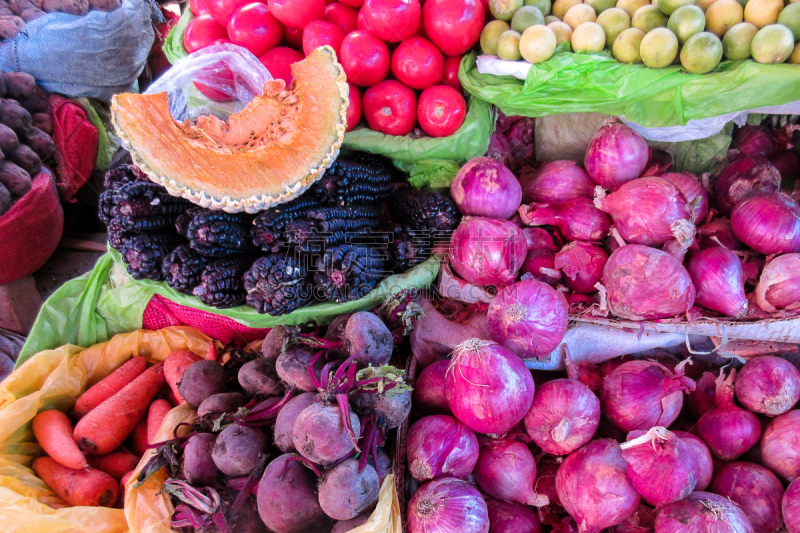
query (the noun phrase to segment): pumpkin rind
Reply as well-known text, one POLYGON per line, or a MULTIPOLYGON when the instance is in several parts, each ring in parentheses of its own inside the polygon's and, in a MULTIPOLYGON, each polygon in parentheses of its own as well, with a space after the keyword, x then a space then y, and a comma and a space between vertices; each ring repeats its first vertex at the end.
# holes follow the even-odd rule
POLYGON ((234 212, 256 213, 292 199, 312 185, 337 158, 344 136, 349 98, 345 74, 331 46, 317 48, 303 60, 292 65, 293 85, 287 89, 281 79, 265 83, 263 94, 257 97, 243 110, 224 121, 212 116, 201 116, 194 122, 179 123, 171 117, 167 93, 149 95, 120 94, 113 97, 111 107, 112 121, 117 133, 131 153, 134 162, 153 181, 162 185, 173 195, 182 197, 204 207, 234 212))

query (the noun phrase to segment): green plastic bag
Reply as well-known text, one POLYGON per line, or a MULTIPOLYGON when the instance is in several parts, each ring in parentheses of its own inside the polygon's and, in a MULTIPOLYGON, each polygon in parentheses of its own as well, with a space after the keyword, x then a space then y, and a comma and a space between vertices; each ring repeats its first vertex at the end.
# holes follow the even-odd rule
POLYGON ((573 112, 595 112, 619 116, 645 127, 685 126, 689 120, 709 118, 766 106, 782 105, 800 100, 800 69, 795 65, 767 65, 749 61, 723 61, 712 73, 700 75, 683 72, 679 66, 655 70, 636 64, 622 64, 604 54, 555 54, 549 61, 532 66, 524 82, 511 76, 497 76, 478 73, 474 56, 468 56, 461 64, 459 79, 467 92, 497 106, 506 114, 534 117, 573 112))

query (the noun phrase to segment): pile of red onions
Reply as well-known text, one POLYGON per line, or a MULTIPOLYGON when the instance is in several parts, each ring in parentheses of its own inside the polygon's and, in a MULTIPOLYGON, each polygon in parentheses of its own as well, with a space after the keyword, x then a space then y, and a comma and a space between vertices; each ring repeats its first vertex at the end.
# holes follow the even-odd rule
POLYGON ((487 434, 502 435, 522 420, 530 408, 534 394, 534 383, 530 372, 519 357, 499 344, 478 339, 469 339, 456 347, 452 357, 452 362, 446 377, 445 388, 448 402, 453 413, 458 420, 476 432, 487 434))
POLYGON ((705 224, 697 229, 701 248, 703 249, 716 246, 722 246, 731 250, 737 250, 742 247, 742 243, 737 239, 732 230, 730 220, 726 218, 718 218, 705 224))
POLYGON ((604 415, 617 427, 626 432, 649 429, 656 426, 667 427, 677 419, 683 404, 683 393, 694 389, 694 381, 684 375, 684 367, 690 360, 685 360, 677 366, 674 374, 665 366, 654 361, 640 360, 633 360, 620 365, 604 379, 601 401, 604 415))
POLYGON ((552 236, 544 229, 536 227, 529 227, 522 230, 526 238, 527 246, 527 255, 520 271, 524 278, 522 279, 534 279, 554 286, 561 279, 561 274, 555 268, 555 247, 552 236))
POLYGON ((594 182, 602 187, 613 191, 618 189, 623 184, 639 177, 646 168, 650 155, 649 149, 644 139, 629 127, 622 123, 617 119, 613 118, 606 121, 592 139, 587 149, 584 161, 584 165, 588 174, 594 182))
POLYGON ((754 533, 752 526, 742 510, 728 499, 714 494, 699 491, 691 494, 686 498, 668 505, 661 509, 656 518, 655 525, 655 531, 659 533, 754 533))
POLYGON ((792 364, 784 359, 774 356, 766 355, 751 359, 741 369, 735 383, 735 389, 736 397, 745 408, 751 411, 771 416, 780 415, 790 410, 800 399, 800 371, 792 364))
POLYGON ((800 253, 789 253, 774 258, 765 265, 763 269, 754 293, 756 304, 762 309, 767 312, 773 313, 793 306, 797 306, 800 301, 800 253))
POLYGON ((543 533, 543 529, 540 523, 536 512, 528 506, 500 500, 492 499, 486 500, 488 512, 491 533, 543 533))
POLYGON ((532 405, 525 417, 525 424, 527 432, 536 444, 546 452, 553 455, 566 455, 588 443, 596 432, 601 417, 600 402, 588 387, 582 383, 569 379, 556 379, 543 384, 536 389, 532 405))
POLYGON ((681 191, 691 207, 693 216, 692 223, 699 224, 704 222, 707 217, 709 209, 709 204, 708 195, 702 184, 694 175, 687 173, 667 173, 659 176, 660 178, 669 182, 676 186, 681 191))
POLYGON ((420 419, 408 429, 407 448, 409 471, 415 480, 424 481, 444 476, 451 476, 464 479, 473 471, 479 455, 478 441, 473 431, 452 417, 445 415, 432 415, 420 419))
POLYGON ((652 176, 659 176, 667 172, 673 166, 673 158, 671 154, 665 150, 654 148, 650 148, 650 155, 646 166, 641 176, 643 177, 652 176))
POLYGON ((784 492, 781 482, 772 472, 760 465, 744 462, 721 463, 717 468, 711 490, 716 494, 729 499, 740 507, 749 520, 755 533, 771 533, 779 529, 783 524, 781 513, 781 504, 784 492))
POLYGON ((656 511, 641 503, 634 513, 623 522, 613 529, 613 533, 653 533, 656 511))
POLYGON ((487 533, 489 529, 489 519, 486 502, 476 488, 468 482, 448 476, 424 483, 413 495, 408 505, 407 522, 409 533, 487 533))
POLYGON ((694 455, 694 459, 697 465, 695 490, 701 491, 706 489, 711 483, 714 472, 713 460, 710 451, 704 442, 698 437, 690 433, 677 430, 671 432, 690 447, 694 455))
POLYGON ((527 251, 527 243, 521 229, 511 221, 479 217, 465 217, 452 235, 451 244, 450 262, 457 273, 468 282, 479 285, 503 285, 513 282, 525 259, 527 251))
POLYGON ((578 198, 558 204, 533 204, 521 206, 519 212, 522 222, 531 226, 551 225, 557 227, 563 236, 570 241, 585 241, 590 242, 602 240, 608 233, 612 224, 611 218, 593 205, 593 201, 587 198, 578 198))
POLYGON ((747 197, 760 193, 777 193, 780 189, 781 177, 779 171, 770 163, 764 159, 738 158, 721 170, 717 178, 714 189, 714 195, 719 212, 725 216, 730 216, 734 208, 747 197))
POLYGON ((778 193, 762 193, 750 196, 738 204, 733 211, 731 218, 732 229, 736 237, 749 247, 763 254, 767 255, 800 252, 800 207, 788 196, 778 193))
POLYGON ((555 256, 554 266, 566 276, 565 283, 572 291, 583 293, 592 293, 597 290, 595 286, 601 279, 604 267, 608 259, 608 254, 599 246, 584 242, 577 241, 565 245, 555 256))
POLYGON ((522 197, 522 189, 516 177, 504 164, 497 160, 489 157, 478 157, 468 162, 460 169, 452 183, 450 191, 453 199, 464 215, 508 219, 516 212, 520 205, 522 197))
POLYGON ((620 318, 632 320, 643 320, 674 317, 686 314, 694 304, 696 293, 689 274, 679 261, 669 254, 660 250, 641 245, 627 245, 621 247, 611 254, 604 268, 602 283, 607 292, 608 304, 611 311, 620 318))
POLYGON ((793 410, 775 418, 766 429, 761 444, 761 452, 764 465, 783 479, 790 482, 800 478, 800 447, 798 443, 800 439, 800 410, 793 410))
POLYGON ((753 125, 746 125, 738 129, 733 136, 732 141, 732 146, 744 155, 750 158, 765 158, 770 156, 774 149, 774 145, 773 138, 769 129, 763 126, 753 125))
POLYGON ((709 372, 704 372, 700 379, 696 381, 696 385, 695 390, 689 393, 687 399, 687 403, 693 415, 698 418, 702 416, 715 405, 715 398, 716 380, 719 375, 709 372))
POLYGON ((488 326, 491 339, 505 347, 523 359, 540 358, 550 354, 558 345, 566 334, 568 315, 568 306, 563 294, 544 283, 534 280, 523 280, 502 289, 489 305, 488 316, 488 326))
POLYGON ((426 414, 452 414, 446 399, 445 390, 444 386, 446 373, 450 363, 450 360, 441 360, 433 363, 423 369, 416 381, 413 393, 413 397, 414 405, 422 412, 426 414))
POLYGON ((696 304, 730 317, 740 317, 747 311, 748 303, 744 288, 745 277, 739 257, 728 249, 717 246, 703 250, 695 254, 690 258, 687 268, 696 291, 696 304))
POLYGON ((793 481, 787 488, 784 494, 782 502, 782 516, 788 533, 800 533, 800 481, 793 481))
POLYGON ((533 455, 525 444, 512 438, 506 438, 491 441, 480 448, 480 455, 474 472, 475 478, 480 488, 490 496, 502 500, 520 503, 532 506, 541 506, 549 504, 548 500, 537 495, 534 489, 537 471, 533 455))
POLYGON ((544 164, 537 172, 535 178, 524 187, 522 193, 522 201, 526 203, 542 203, 546 204, 559 203, 582 197, 587 198, 593 198, 595 185, 583 169, 582 169, 573 161, 560 160, 544 164))

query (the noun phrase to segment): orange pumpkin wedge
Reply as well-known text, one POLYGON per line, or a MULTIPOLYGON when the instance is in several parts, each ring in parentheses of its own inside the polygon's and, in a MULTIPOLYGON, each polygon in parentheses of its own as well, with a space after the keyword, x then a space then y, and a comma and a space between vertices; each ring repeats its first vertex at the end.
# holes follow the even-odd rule
POLYGON ((111 107, 112 121, 117 133, 131 153, 133 160, 153 181, 166 187, 171 194, 182 197, 202 206, 233 212, 258 212, 294 198, 318 180, 338 155, 344 136, 349 98, 345 74, 331 46, 324 46, 314 51, 303 60, 292 65, 293 83, 288 89, 281 79, 265 83, 263 95, 258 96, 239 113, 231 115, 226 122, 214 116, 201 116, 195 121, 178 122, 171 116, 167 93, 149 95, 120 94, 113 97, 111 107))

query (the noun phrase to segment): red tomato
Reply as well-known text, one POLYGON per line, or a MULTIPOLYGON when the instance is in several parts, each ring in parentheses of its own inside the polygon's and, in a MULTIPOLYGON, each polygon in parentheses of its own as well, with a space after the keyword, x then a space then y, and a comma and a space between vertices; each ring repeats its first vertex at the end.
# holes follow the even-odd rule
POLYGON ((439 47, 443 54, 450 56, 454 56, 463 54, 473 47, 478 40, 484 25, 484 7, 481 0, 427 0, 422 11, 422 18, 426 33, 431 41, 439 47))
POLYGON ((285 26, 284 31, 284 40, 287 45, 292 48, 296 50, 302 50, 302 39, 303 29, 285 26))
POLYGON ((183 36, 183 43, 187 52, 191 53, 207 46, 218 39, 228 39, 226 28, 216 23, 211 15, 200 15, 189 22, 183 36))
POLYGON ((365 0, 340 0, 341 3, 348 6, 356 8, 360 8, 363 4, 365 0))
POLYGON ((357 17, 357 30, 369 30, 371 31, 367 22, 365 13, 363 10, 359 10, 357 17))
POLYGON ((252 2, 254 0, 205 0, 209 13, 219 25, 226 27, 230 18, 234 12, 244 5, 252 2))
POLYGON ((422 90, 440 83, 442 79, 444 64, 444 59, 439 49, 429 41, 421 37, 411 37, 400 44, 393 53, 392 60, 392 72, 398 80, 414 89, 422 90))
POLYGON ((432 137, 446 137, 455 133, 464 121, 466 114, 466 101, 460 93, 451 87, 444 85, 438 85, 427 89, 420 95, 417 114, 421 128, 432 137))
POLYGON ((207 3, 207 0, 190 0, 190 9, 193 15, 198 16, 204 14, 210 14, 207 3))
POLYGON ((262 55, 279 44, 283 36, 284 26, 270 13, 267 5, 259 2, 254 2, 239 8, 231 17, 228 23, 228 35, 232 43, 246 48, 256 56, 262 55))
MULTIPOLYGON (((220 61, 199 71, 195 76, 195 86, 200 92, 212 101, 221 102, 230 102, 234 100, 235 91, 234 74, 232 70, 228 68, 224 62, 220 61)), ((218 41, 210 44, 222 44, 218 41)))
POLYGON ((338 57, 340 53, 341 43, 345 36, 344 30, 333 24, 322 20, 317 20, 308 24, 303 31, 303 53, 307 56, 314 50, 321 46, 328 45, 332 47, 338 57))
POLYGON ((444 59, 444 68, 442 80, 444 84, 453 88, 461 94, 463 94, 463 88, 459 79, 458 78, 458 73, 461 61, 463 56, 446 56, 444 59))
POLYGON ((361 10, 368 26, 378 37, 389 42, 400 42, 414 35, 417 31, 420 25, 421 9, 419 0, 366 0, 361 10))
POLYGON ((416 123, 416 115, 417 99, 414 91, 396 80, 385 80, 369 88, 364 94, 362 103, 365 117, 371 130, 378 131, 390 135, 404 135, 412 131, 416 123))
POLYGON ((368 30, 358 30, 347 35, 341 45, 341 52, 339 59, 350 82, 361 87, 370 87, 385 79, 389 72, 390 66, 390 55, 387 45, 368 30))
POLYGON ((280 21, 286 25, 297 28, 304 28, 310 21, 323 19, 325 11, 325 0, 268 0, 270 12, 280 21))
POLYGON ((358 11, 355 9, 338 2, 334 2, 326 7, 325 17, 325 21, 330 22, 338 26, 344 31, 345 35, 357 29, 357 23, 358 11))
POLYGON ((275 47, 258 58, 269 71, 274 79, 283 79, 288 87, 292 83, 291 64, 303 60, 303 55, 295 50, 285 47, 275 47))
POLYGON ((346 131, 352 131, 359 123, 362 117, 362 98, 360 89, 356 86, 349 82, 348 81, 349 91, 349 98, 350 102, 347 111, 347 126, 346 131))

